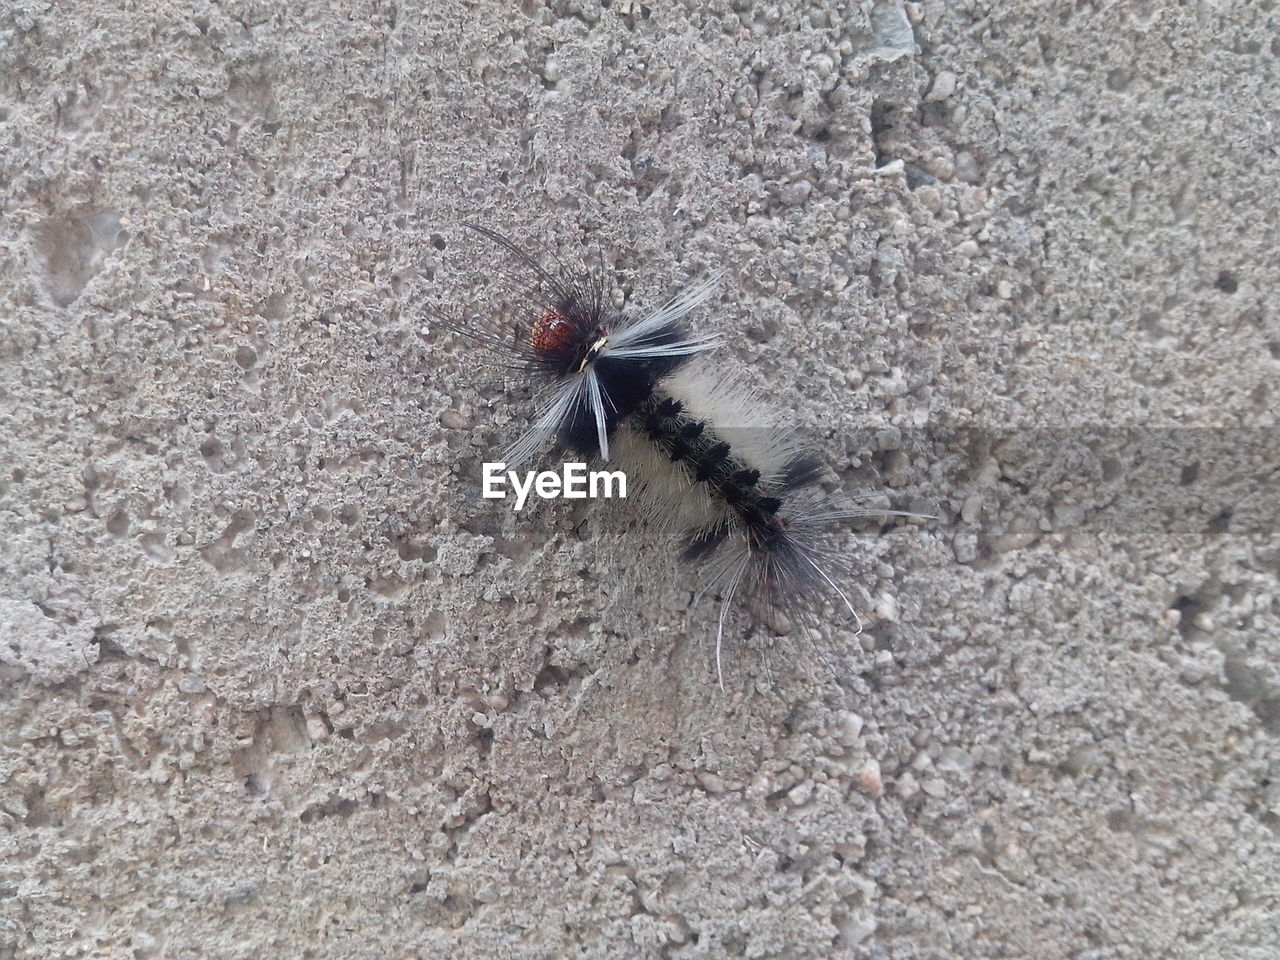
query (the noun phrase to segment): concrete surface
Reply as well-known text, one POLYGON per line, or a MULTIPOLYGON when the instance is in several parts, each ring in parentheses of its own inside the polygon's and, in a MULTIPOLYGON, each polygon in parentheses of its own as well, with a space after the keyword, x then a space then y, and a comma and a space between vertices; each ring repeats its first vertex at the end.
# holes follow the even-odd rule
MULTIPOLYGON (((1168 433, 1183 486, 1272 429, 1277 370, 1277 92, 1280 14, 1273 2, 803 2, 215 3, 6 0, 0 27, 0 957, 462 957, 1273 958, 1280 954, 1280 648, 1276 603, 1280 542, 1265 517, 1241 527, 1211 486, 1206 525, 1070 523, 1076 488, 1044 456, 1089 426, 1147 425, 1168 433), (817 436, 845 483, 938 511, 940 520, 849 540, 869 629, 735 644, 727 694, 714 688, 706 656, 714 609, 692 607, 665 554, 618 511, 554 504, 521 515, 473 500, 480 459, 520 427, 497 382, 429 320, 429 307, 463 308, 461 276, 490 264, 447 225, 469 217, 571 258, 599 251, 638 304, 710 267, 731 277, 701 326, 736 333, 724 356, 817 436), (1044 444, 950 447, 944 425, 1046 431, 1044 444), (1218 456, 1197 455, 1199 435, 1234 438, 1218 456)), ((1275 456, 1246 477, 1245 493, 1274 488, 1275 456)), ((1101 478, 1132 491, 1119 462, 1101 458, 1101 478)))

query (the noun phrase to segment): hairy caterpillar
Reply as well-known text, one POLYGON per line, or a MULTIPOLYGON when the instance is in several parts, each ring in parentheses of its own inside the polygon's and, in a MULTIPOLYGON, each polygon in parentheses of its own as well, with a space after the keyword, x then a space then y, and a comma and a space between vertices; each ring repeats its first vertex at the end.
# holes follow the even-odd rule
POLYGON ((682 558, 700 568, 700 597, 712 592, 721 596, 715 650, 717 673, 723 688, 722 650, 727 614, 738 599, 756 616, 775 611, 793 620, 811 621, 826 598, 836 599, 863 629, 853 604, 837 581, 847 566, 828 541, 832 525, 849 517, 903 515, 830 503, 819 486, 822 464, 773 418, 756 396, 734 377, 716 369, 704 356, 718 345, 719 337, 692 333, 684 318, 714 295, 718 278, 701 279, 650 311, 617 308, 607 296, 602 271, 574 271, 559 262, 552 273, 508 238, 481 226, 466 224, 509 256, 518 269, 491 271, 503 286, 502 301, 466 319, 440 318, 447 326, 484 349, 488 358, 535 382, 533 424, 501 456, 509 467, 522 463, 546 448, 553 437, 580 457, 614 462, 640 483, 650 516, 680 538, 682 558))

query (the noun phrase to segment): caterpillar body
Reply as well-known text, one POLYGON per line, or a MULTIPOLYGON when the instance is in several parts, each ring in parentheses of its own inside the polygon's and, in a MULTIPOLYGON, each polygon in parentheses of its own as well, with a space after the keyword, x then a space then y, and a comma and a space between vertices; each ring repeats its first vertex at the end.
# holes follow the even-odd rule
POLYGON ((718 278, 700 279, 651 311, 619 309, 608 299, 602 271, 549 270, 507 237, 476 224, 465 224, 510 256, 518 271, 493 270, 504 288, 503 303, 463 320, 440 317, 444 324, 484 349, 491 360, 534 380, 536 397, 531 426, 501 457, 510 466, 523 463, 548 446, 553 436, 578 456, 616 462, 637 480, 648 515, 678 540, 682 559, 700 569, 700 597, 713 593, 720 598, 715 654, 717 674, 723 687, 722 650, 728 612, 739 601, 756 617, 782 612, 789 620, 812 621, 829 597, 844 607, 862 632, 857 612, 838 580, 848 567, 829 541, 834 524, 853 517, 899 515, 831 502, 818 485, 824 471, 820 461, 778 423, 750 389, 709 362, 705 355, 721 343, 717 336, 692 333, 684 318, 714 295, 718 278))

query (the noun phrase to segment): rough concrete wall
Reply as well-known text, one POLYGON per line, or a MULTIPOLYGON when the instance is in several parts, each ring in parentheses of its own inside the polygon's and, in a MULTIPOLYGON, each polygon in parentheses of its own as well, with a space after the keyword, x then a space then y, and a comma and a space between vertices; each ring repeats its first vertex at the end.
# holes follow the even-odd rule
MULTIPOLYGON (((1269 428, 1278 363, 1275 85, 1280 17, 1273 3, 657 2, 142 4, 8 0, 0 9, 0 957, 1274 957, 1280 940, 1280 678, 1276 599, 1280 544, 1264 522, 1240 525, 1210 487, 1208 525, 1064 524, 1073 497, 1032 444, 959 455, 922 423, 1047 429, 1051 449, 1085 424, 1233 428, 1241 444, 1269 428), (812 647, 793 637, 735 646, 727 694, 716 690, 706 663, 715 610, 689 601, 663 554, 618 511, 551 504, 522 515, 472 500, 478 461, 520 427, 494 381, 426 318, 429 303, 461 309, 453 271, 475 255, 447 224, 466 217, 573 256, 600 249, 621 290, 641 304, 708 267, 731 277, 701 326, 734 334, 724 356, 819 439, 846 485, 890 489, 895 503, 930 505, 941 519, 852 541, 869 628, 861 639, 836 620, 812 647)), ((1186 439, 1172 462, 1184 486, 1232 451, 1202 458, 1186 439)))

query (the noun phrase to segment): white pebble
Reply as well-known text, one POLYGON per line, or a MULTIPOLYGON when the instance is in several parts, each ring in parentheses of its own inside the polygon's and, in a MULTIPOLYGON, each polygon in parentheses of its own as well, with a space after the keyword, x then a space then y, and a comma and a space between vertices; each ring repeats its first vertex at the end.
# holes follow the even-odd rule
POLYGON ((726 784, 723 778, 713 773, 705 771, 697 771, 695 776, 699 783, 706 792, 712 794, 719 794, 724 792, 726 788, 726 784))
POLYGON ((879 621, 891 623, 897 621, 898 610, 896 598, 888 594, 882 594, 875 608, 875 613, 879 621))
POLYGON ((946 99, 954 93, 957 87, 957 75, 950 70, 943 70, 937 74, 925 99, 927 101, 941 101, 946 99))
POLYGON ((815 72, 820 76, 827 76, 831 74, 834 68, 834 63, 831 57, 825 54, 821 54, 814 57, 811 62, 815 72))
POLYGON ((848 712, 843 716, 839 733, 839 741, 846 746, 853 746, 858 741, 864 726, 864 720, 858 713, 848 712))
POLYGON ((863 792, 874 798, 878 798, 882 793, 883 787, 880 764, 874 759, 869 759, 856 776, 856 781, 859 788, 863 792))
POLYGON ((810 799, 814 789, 814 785, 812 781, 804 781, 790 790, 787 795, 789 800, 793 806, 801 806, 810 799))

